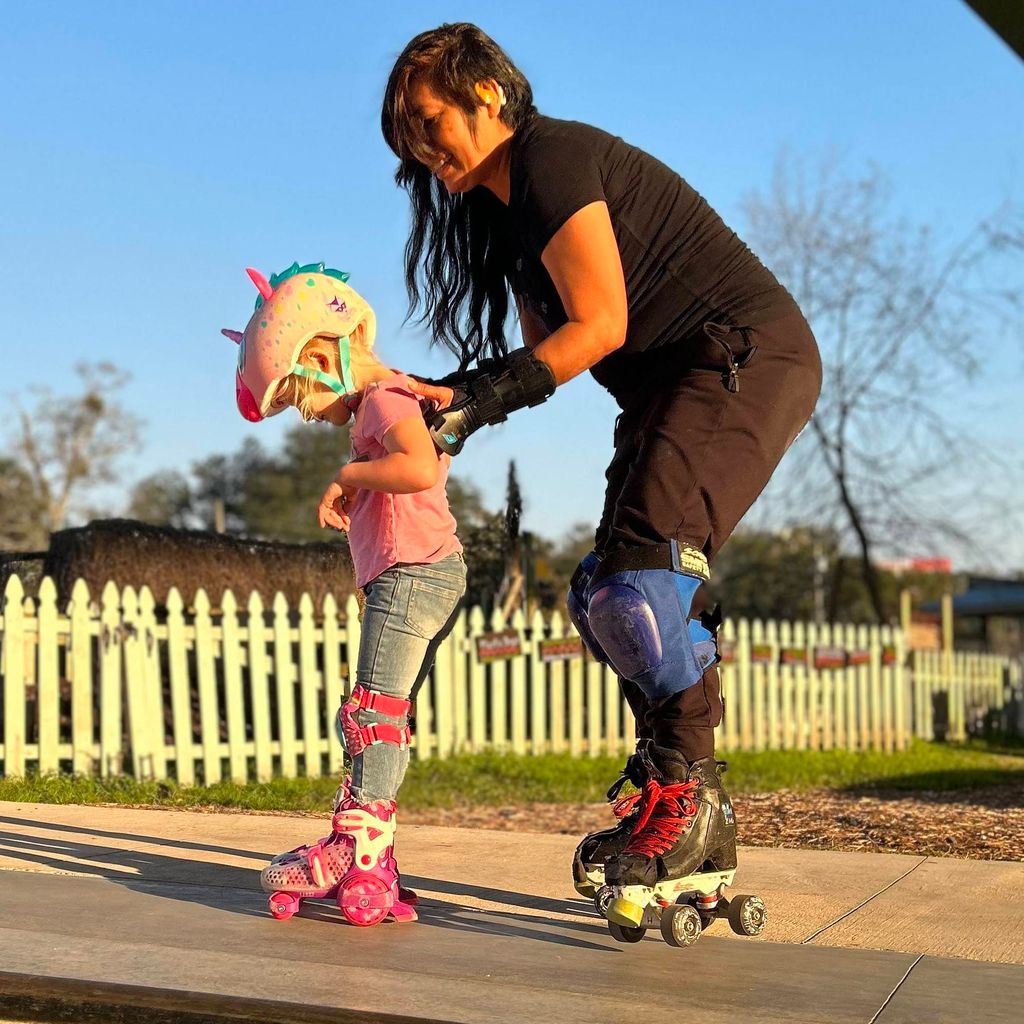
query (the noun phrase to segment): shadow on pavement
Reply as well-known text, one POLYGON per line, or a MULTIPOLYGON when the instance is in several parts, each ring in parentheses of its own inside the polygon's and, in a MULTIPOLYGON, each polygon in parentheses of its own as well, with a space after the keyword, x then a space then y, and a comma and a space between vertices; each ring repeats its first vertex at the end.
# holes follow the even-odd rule
MULTIPOLYGON (((234 914, 267 918, 266 896, 259 886, 258 871, 269 858, 267 854, 163 837, 108 831, 50 822, 0 817, 0 824, 17 824, 32 831, 0 830, 0 856, 56 871, 101 878, 142 894, 196 904, 234 914), (195 862, 195 872, 189 871, 188 850, 246 858, 255 862, 251 868, 205 860, 195 862), (169 847, 183 855, 105 845, 102 839, 119 839, 169 847), (96 842, 68 838, 55 832, 98 838, 96 842)), ((402 880, 412 887, 452 896, 453 902, 425 896, 419 906, 421 925, 470 932, 518 936, 541 941, 611 951, 613 947, 572 937, 564 932, 595 932, 601 922, 595 917, 593 924, 563 919, 562 915, 586 913, 590 903, 583 900, 560 900, 441 879, 406 876, 402 880), (480 908, 458 905, 459 896, 492 901, 499 906, 480 908), (528 914, 502 909, 509 906, 542 913, 528 914)), ((299 917, 349 926, 331 901, 304 901, 299 917)))

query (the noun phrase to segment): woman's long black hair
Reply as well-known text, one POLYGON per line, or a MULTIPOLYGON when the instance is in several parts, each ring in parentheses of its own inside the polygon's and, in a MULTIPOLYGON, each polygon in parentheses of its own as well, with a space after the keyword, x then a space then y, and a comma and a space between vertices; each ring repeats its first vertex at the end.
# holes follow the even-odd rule
POLYGON ((510 250, 504 205, 484 187, 451 196, 425 164, 431 159, 422 123, 409 107, 409 91, 414 78, 424 81, 438 95, 462 109, 473 125, 479 100, 474 90, 475 83, 494 79, 503 89, 505 100, 500 117, 514 133, 536 116, 530 84, 501 48, 480 29, 469 23, 445 24, 413 38, 399 57, 390 75, 382 107, 381 121, 384 138, 400 160, 395 181, 408 192, 412 205, 412 227, 405 249, 405 272, 410 318, 422 309, 417 321, 429 324, 434 340, 443 343, 460 359, 460 370, 484 357, 501 357, 508 353, 504 332, 509 302, 507 275, 510 250))

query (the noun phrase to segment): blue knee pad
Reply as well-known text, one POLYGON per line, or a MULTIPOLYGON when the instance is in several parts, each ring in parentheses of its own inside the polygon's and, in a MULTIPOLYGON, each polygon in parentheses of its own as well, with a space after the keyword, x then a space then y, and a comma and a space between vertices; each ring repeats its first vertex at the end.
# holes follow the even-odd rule
POLYGON ((650 700, 662 699, 697 684, 717 656, 715 635, 702 621, 690 618, 691 603, 702 579, 673 569, 641 569, 614 573, 601 579, 590 588, 586 619, 590 631, 607 656, 606 660, 619 675, 637 684, 650 700))
POLYGON ((592 575, 600 560, 595 552, 589 552, 579 564, 573 575, 566 599, 568 613, 584 643, 594 658, 600 662, 611 664, 594 635, 588 621, 589 588, 592 575))

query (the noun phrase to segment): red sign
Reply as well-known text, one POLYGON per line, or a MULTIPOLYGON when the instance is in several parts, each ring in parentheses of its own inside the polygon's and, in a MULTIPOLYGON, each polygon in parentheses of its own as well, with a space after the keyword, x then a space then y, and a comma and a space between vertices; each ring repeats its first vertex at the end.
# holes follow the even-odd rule
POLYGON ((768 644, 755 644, 751 646, 751 661, 754 663, 770 663, 774 657, 774 649, 772 645, 768 644))
POLYGON ((833 647, 817 647, 814 651, 814 666, 818 669, 835 669, 844 668, 846 664, 846 653, 843 648, 833 647))
POLYGON ((579 637, 565 637, 540 640, 539 651, 541 661, 545 663, 566 660, 582 656, 583 651, 582 642, 579 637))
POLYGON ((807 660, 807 652, 806 648, 796 647, 787 647, 780 650, 780 662, 784 665, 805 665, 807 660))
POLYGON ((848 664, 852 666, 858 666, 870 664, 871 658, 871 654, 869 650, 863 649, 848 651, 848 664))
POLYGON ((482 634, 476 638, 478 660, 482 662, 489 662, 497 660, 512 658, 522 653, 519 635, 516 631, 507 631, 482 634))
POLYGON ((897 648, 893 645, 885 645, 882 649, 881 661, 883 665, 888 666, 895 665, 897 662, 897 648))

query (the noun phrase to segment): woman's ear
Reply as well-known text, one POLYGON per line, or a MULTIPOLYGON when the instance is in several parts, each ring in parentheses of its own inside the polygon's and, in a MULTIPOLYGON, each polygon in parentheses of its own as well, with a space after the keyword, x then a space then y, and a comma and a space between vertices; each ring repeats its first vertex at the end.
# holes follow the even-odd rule
POLYGON ((500 85, 494 79, 489 79, 475 83, 474 90, 481 103, 486 108, 488 117, 498 117, 505 100, 504 93, 500 85))
POLYGON ((360 346, 364 345, 366 341, 367 329, 365 320, 360 320, 350 335, 350 340, 360 346))

